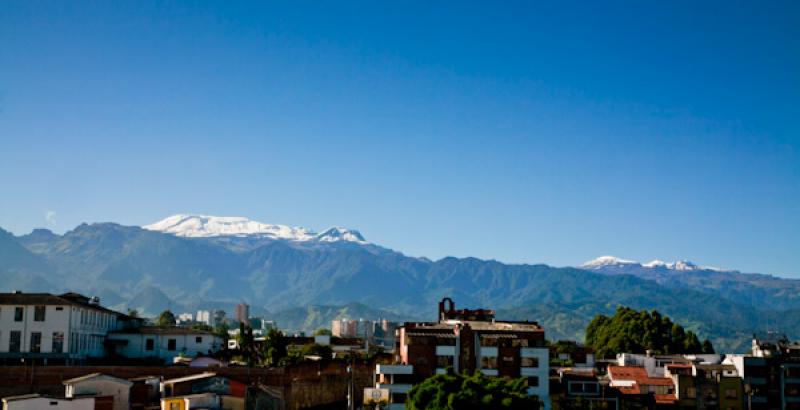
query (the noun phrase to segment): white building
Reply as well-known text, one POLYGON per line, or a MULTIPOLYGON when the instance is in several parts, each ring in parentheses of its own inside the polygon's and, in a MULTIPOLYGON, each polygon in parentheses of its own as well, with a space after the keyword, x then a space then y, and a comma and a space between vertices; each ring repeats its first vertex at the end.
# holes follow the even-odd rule
POLYGON ((90 357, 101 357, 105 355, 104 341, 108 332, 126 327, 138 321, 123 314, 101 307, 97 298, 90 298, 74 293, 55 295, 44 293, 0 293, 0 359, 10 360, 27 359, 41 360, 45 362, 71 362, 80 361, 90 357))
POLYGON ((220 337, 210 332, 176 327, 142 327, 109 333, 109 343, 114 345, 115 353, 130 358, 158 358, 167 363, 173 363, 175 357, 195 357, 199 355, 209 355, 221 349, 223 341, 220 337))
POLYGON ((93 373, 80 377, 71 379, 64 381, 66 398, 77 398, 89 396, 109 396, 113 397, 113 410, 128 410, 130 407, 130 389, 133 384, 131 381, 97 373, 93 373))
POLYGON ((2 399, 3 406, 3 410, 36 410, 47 409, 70 410, 94 410, 96 401, 95 397, 69 398, 58 398, 45 396, 38 394, 30 394, 28 395, 6 397, 2 399))
POLYGON ((196 319, 195 319, 198 323, 202 323, 210 326, 212 323, 212 319, 211 312, 207 310, 200 310, 197 312, 196 319))
POLYGON ((659 355, 645 354, 621 353, 617 355, 617 366, 629 367, 633 366, 644 367, 649 377, 665 377, 666 374, 665 369, 667 365, 674 364, 718 364, 722 363, 723 356, 718 354, 696 354, 674 355, 659 355))
POLYGON ((190 323, 194 321, 194 315, 191 313, 181 313, 176 317, 178 324, 186 323, 190 323))

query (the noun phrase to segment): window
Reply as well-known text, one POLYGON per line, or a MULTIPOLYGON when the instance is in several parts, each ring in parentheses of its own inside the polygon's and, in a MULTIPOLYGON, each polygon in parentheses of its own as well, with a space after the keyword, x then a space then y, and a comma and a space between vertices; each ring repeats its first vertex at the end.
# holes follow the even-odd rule
POLYGON ((171 351, 175 351, 177 342, 176 339, 168 339, 168 350, 171 351))
POLYGON ((532 357, 522 357, 521 359, 520 366, 523 367, 532 367, 534 368, 539 367, 539 362, 538 358, 532 357))
POLYGON ((23 320, 23 316, 24 308, 22 307, 15 307, 14 320, 16 322, 20 322, 23 320))
POLYGON ((454 362, 454 360, 453 356, 437 356, 437 367, 442 368, 448 367, 449 366, 453 366, 454 362))
POLYGON ((539 377, 537 376, 531 376, 527 378, 527 383, 528 387, 538 387, 539 385, 539 377))
POLYGON ((41 351, 41 332, 33 332, 31 333, 30 344, 30 352, 33 353, 40 353, 41 351))
POLYGON ((154 339, 146 339, 146 341, 145 350, 150 351, 154 350, 154 339))
POLYGON ((737 391, 734 389, 725 389, 725 398, 728 399, 736 399, 737 397, 737 391))
POLYGON ((54 309, 57 311, 63 311, 63 307, 61 306, 59 306, 54 309))
POLYGON ((195 342, 198 344, 202 343, 202 338, 201 336, 197 336, 195 339, 195 342))
POLYGON ((40 306, 35 306, 34 315, 34 321, 41 322, 45 321, 45 315, 46 307, 42 305, 38 305, 40 306))
POLYGON ((9 348, 9 352, 16 353, 20 352, 21 344, 21 331, 11 331, 10 333, 9 348))
POLYGON ((686 390, 686 397, 692 399, 696 398, 696 388, 694 387, 688 387, 686 390))
POLYGON ((495 357, 489 357, 485 356, 481 358, 481 368, 484 369, 496 369, 497 367, 497 358, 495 357))
POLYGON ((52 352, 55 353, 63 353, 64 332, 53 332, 52 337, 52 352))

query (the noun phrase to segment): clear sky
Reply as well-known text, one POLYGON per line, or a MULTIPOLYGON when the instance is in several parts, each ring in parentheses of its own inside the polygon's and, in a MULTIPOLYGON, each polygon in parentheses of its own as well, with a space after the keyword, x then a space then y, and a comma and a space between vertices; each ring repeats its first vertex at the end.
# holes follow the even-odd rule
POLYGON ((0 2, 0 226, 19 235, 41 226, 61 233, 83 222, 111 221, 138 226, 182 212, 248 217, 261 221, 322 229, 337 224, 361 230, 368 240, 420 257, 473 256, 507 261, 575 265, 605 253, 642 261, 686 259, 722 267, 800 277, 800 2, 530 2, 286 2, 263 4, 232 2, 44 2, 24 0, 0 2))

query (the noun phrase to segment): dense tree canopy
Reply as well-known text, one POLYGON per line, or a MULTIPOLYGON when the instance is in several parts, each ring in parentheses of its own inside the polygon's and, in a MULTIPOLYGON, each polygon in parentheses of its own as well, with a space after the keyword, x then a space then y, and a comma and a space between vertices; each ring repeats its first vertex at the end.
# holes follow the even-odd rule
POLYGON ((528 396, 527 391, 526 379, 522 378, 513 380, 501 378, 488 377, 477 371, 472 375, 454 373, 449 367, 447 373, 436 375, 413 387, 409 393, 406 408, 412 410, 474 410, 511 409, 540 409, 539 401, 534 397, 528 396))
POLYGON ((169 310, 164 310, 158 317, 156 323, 159 326, 173 326, 177 324, 176 319, 173 313, 169 310))
POLYGON ((603 358, 611 357, 621 352, 636 353, 644 353, 649 350, 656 354, 713 353, 714 349, 710 341, 706 340, 701 344, 696 334, 691 331, 685 331, 683 327, 656 311, 638 311, 625 307, 619 307, 611 318, 603 315, 596 316, 588 326, 586 332, 586 345, 594 349, 598 357, 603 358))

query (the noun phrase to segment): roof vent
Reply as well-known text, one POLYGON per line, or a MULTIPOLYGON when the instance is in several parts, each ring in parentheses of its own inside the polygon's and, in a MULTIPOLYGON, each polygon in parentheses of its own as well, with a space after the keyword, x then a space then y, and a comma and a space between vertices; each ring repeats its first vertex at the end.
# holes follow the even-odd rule
POLYGON ((89 303, 93 305, 99 305, 100 301, 99 297, 95 296, 94 296, 90 298, 89 303))
POLYGON ((22 291, 20 290, 13 290, 12 293, 15 294, 22 294, 22 291))

